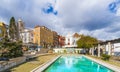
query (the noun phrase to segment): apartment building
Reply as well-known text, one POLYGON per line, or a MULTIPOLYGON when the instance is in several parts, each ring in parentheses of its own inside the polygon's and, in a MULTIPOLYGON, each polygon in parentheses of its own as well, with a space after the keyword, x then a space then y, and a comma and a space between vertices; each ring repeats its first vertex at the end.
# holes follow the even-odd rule
POLYGON ((53 32, 51 30, 44 26, 36 26, 34 29, 34 35, 33 42, 37 44, 38 46, 46 48, 54 46, 53 45, 53 32))

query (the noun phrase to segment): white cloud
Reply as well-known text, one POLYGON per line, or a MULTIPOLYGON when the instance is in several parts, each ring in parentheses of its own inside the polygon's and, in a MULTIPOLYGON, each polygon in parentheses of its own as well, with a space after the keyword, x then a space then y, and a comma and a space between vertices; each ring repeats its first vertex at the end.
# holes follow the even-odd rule
POLYGON ((120 10, 117 11, 117 16, 109 11, 108 9, 108 5, 115 0, 31 0, 27 1, 21 0, 11 0, 13 1, 7 0, 1 0, 0 8, 1 10, 0 14, 2 18, 2 21, 6 21, 8 24, 10 16, 15 16, 17 20, 20 16, 23 19, 26 25, 27 26, 34 27, 34 26, 39 24, 40 25, 44 25, 51 29, 56 31, 61 34, 65 35, 69 32, 74 33, 72 32, 77 32, 85 34, 91 35, 98 38, 103 40, 116 38, 119 37, 120 34, 118 33, 119 31, 119 18, 120 20, 119 15, 120 14, 119 12, 120 10), (58 11, 58 15, 50 14, 45 14, 42 10, 42 8, 47 7, 48 7, 47 4, 52 4, 54 10, 58 11), (117 28, 118 30, 118 31, 116 30, 117 28), (115 31, 114 33, 112 32, 115 31))
POLYGON ((7 20, 1 17, 0 18, 0 22, 2 22, 6 24, 8 24, 8 22, 6 21, 7 20))
POLYGON ((120 8, 118 8, 116 14, 116 16, 120 16, 120 8))

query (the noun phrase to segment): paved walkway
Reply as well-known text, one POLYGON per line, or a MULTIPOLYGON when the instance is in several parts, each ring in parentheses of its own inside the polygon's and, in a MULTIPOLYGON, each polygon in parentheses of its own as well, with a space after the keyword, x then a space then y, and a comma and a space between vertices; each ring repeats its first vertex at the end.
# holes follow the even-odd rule
POLYGON ((107 63, 103 61, 97 59, 97 60, 88 56, 84 56, 87 58, 93 61, 102 65, 115 71, 116 72, 120 72, 120 67, 107 63))
POLYGON ((60 55, 58 56, 52 60, 49 61, 39 66, 31 71, 32 72, 42 72, 44 70, 51 64, 60 57, 60 55))
MULTIPOLYGON (((110 64, 100 60, 97 60, 91 57, 83 55, 84 56, 89 59, 104 66, 113 70, 116 72, 120 72, 120 67, 110 64)), ((57 57, 51 61, 49 61, 42 65, 38 67, 31 71, 32 72, 41 72, 45 69, 51 64, 58 58, 61 56, 59 56, 57 57)), ((81 56, 80 54, 79 56, 81 56)), ((69 55, 69 54, 68 53, 68 55, 69 55)), ((71 55, 71 54, 70 53, 70 55, 71 55)))
POLYGON ((7 69, 11 68, 24 62, 27 62, 25 61, 39 56, 48 55, 52 54, 50 53, 43 53, 45 54, 40 54, 28 55, 21 57, 13 58, 9 60, 11 61, 0 61, 0 71, 3 71, 7 69))

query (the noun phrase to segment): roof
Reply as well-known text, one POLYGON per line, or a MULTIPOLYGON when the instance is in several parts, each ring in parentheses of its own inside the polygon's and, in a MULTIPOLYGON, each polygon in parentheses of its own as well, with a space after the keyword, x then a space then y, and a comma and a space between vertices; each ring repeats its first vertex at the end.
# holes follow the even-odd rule
POLYGON ((81 36, 77 33, 76 33, 72 36, 75 38, 79 38, 81 36))
POLYGON ((35 27, 35 28, 40 27, 42 27, 38 25, 36 26, 35 27))

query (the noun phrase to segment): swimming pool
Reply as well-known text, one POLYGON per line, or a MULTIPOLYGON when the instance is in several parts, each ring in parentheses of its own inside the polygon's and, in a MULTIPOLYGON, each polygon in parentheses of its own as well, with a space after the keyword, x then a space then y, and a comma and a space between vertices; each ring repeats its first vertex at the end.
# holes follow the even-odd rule
POLYGON ((63 56, 59 58, 56 60, 56 61, 43 71, 44 72, 115 72, 101 65, 86 58, 82 56, 63 56))

